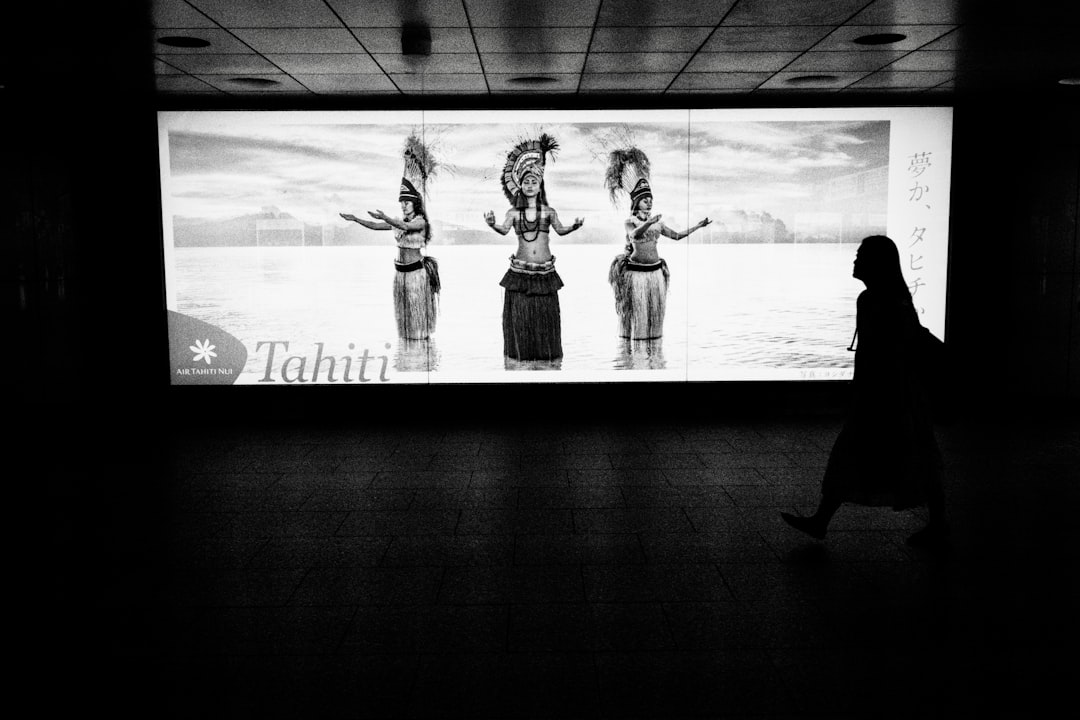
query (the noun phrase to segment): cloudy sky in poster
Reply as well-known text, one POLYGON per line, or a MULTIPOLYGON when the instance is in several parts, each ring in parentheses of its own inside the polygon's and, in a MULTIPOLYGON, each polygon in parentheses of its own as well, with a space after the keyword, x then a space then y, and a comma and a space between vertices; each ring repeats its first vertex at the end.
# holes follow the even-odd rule
POLYGON ((547 132, 556 137, 561 147, 546 176, 549 199, 565 220, 584 216, 587 231, 564 240, 587 240, 588 233, 611 233, 627 212, 625 198, 614 208, 603 185, 606 151, 620 140, 630 139, 650 156, 656 207, 674 227, 685 227, 705 215, 716 218, 735 211, 766 212, 790 224, 794 211, 813 207, 817 189, 824 180, 888 165, 888 121, 745 121, 688 123, 685 114, 680 121, 628 124, 605 122, 423 124, 421 113, 396 113, 386 122, 350 123, 343 113, 338 122, 288 123, 275 116, 236 114, 187 115, 169 131, 172 212, 176 217, 221 220, 257 213, 271 205, 311 225, 343 224, 337 213, 381 209, 396 215, 402 144, 411 130, 420 133, 444 164, 430 188, 429 211, 434 220, 483 230, 483 212, 490 209, 501 215, 507 206, 497 179, 507 152, 517 140, 547 132))

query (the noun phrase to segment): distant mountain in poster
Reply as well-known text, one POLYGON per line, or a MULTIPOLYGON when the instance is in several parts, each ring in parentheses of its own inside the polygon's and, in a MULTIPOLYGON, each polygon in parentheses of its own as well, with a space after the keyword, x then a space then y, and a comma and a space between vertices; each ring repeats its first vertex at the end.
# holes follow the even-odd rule
MULTIPOLYGON (((336 218, 323 225, 306 223, 275 207, 266 207, 259 212, 223 220, 213 220, 173 216, 173 239, 175 247, 390 246, 394 244, 394 233, 387 231, 375 231, 336 218)), ((810 224, 802 223, 794 229, 768 212, 733 210, 711 218, 713 223, 689 237, 693 244, 770 244, 850 242, 870 234, 884 232, 884 216, 849 213, 827 213, 810 224)), ((483 225, 469 226, 434 219, 432 223, 432 245, 483 245, 502 244, 513 240, 512 236, 501 237, 483 225)), ((618 245, 623 242, 622 227, 586 225, 570 235, 552 239, 561 244, 597 244, 618 245)))

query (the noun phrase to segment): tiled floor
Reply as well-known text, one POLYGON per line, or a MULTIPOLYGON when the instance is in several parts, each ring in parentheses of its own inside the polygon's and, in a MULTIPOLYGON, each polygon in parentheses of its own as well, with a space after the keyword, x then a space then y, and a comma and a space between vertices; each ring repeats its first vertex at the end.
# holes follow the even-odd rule
POLYGON ((67 689, 87 706, 141 717, 554 718, 816 717, 1049 717, 1058 700, 1074 703, 1077 588, 1077 485, 1080 480, 1080 426, 1074 420, 964 419, 937 431, 947 459, 952 541, 947 552, 913 551, 903 541, 923 520, 918 514, 844 506, 824 543, 812 542, 780 522, 779 510, 812 510, 837 418, 789 418, 738 423, 507 425, 352 426, 180 431, 157 446, 157 459, 121 447, 99 449, 104 493, 98 518, 72 518, 73 533, 93 522, 100 540, 75 551, 69 562, 97 564, 82 573, 98 596, 93 608, 71 608, 56 664, 84 680, 67 689))

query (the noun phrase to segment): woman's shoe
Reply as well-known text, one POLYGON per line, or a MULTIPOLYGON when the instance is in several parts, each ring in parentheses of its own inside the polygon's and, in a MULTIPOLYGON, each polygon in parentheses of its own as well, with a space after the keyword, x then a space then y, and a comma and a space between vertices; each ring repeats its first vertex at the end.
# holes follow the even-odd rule
POLYGON ((802 517, 790 514, 791 513, 781 512, 781 517, 787 524, 817 540, 823 540, 826 534, 826 527, 812 517, 802 517))

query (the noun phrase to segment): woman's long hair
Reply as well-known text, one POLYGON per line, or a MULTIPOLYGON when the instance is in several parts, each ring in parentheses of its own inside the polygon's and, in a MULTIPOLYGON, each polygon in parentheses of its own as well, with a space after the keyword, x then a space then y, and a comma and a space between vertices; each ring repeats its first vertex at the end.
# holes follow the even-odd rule
POLYGON ((907 284, 903 277, 898 250, 895 244, 889 237, 882 235, 873 235, 862 239, 859 252, 862 279, 868 289, 911 302, 911 295, 907 284))
POLYGON ((425 206, 422 198, 416 198, 411 200, 413 204, 414 212, 414 217, 422 217, 424 221, 424 239, 425 245, 429 243, 431 239, 431 224, 426 212, 425 206))

